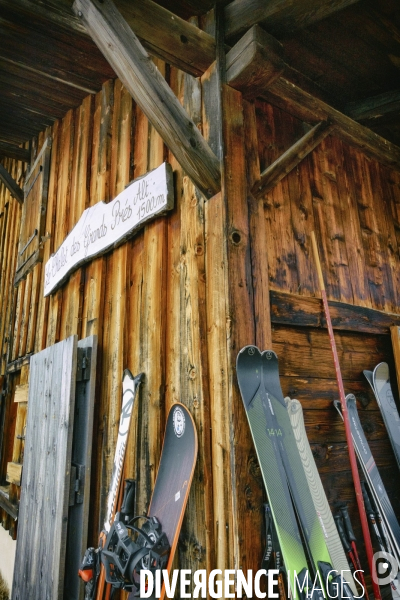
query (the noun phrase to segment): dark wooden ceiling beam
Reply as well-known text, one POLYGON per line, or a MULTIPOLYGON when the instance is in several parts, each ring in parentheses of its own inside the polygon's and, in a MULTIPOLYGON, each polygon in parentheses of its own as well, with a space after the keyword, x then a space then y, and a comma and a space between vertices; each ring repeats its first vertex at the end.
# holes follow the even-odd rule
POLYGON ((208 197, 215 195, 220 189, 220 163, 156 67, 138 39, 111 0, 96 1, 86 0, 74 0, 73 11, 81 18, 92 38, 120 79, 193 182, 208 197))
POLYGON ((261 24, 270 32, 275 34, 304 28, 313 23, 317 22, 338 11, 358 1, 359 0, 310 0, 306 2, 300 0, 257 0, 234 0, 225 7, 225 35, 227 40, 238 37, 255 24, 261 24))
MULTIPOLYGON (((234 47, 227 55, 226 59, 227 69, 227 83, 238 89, 248 98, 258 95, 296 117, 311 124, 315 124, 320 121, 329 121, 334 127, 339 137, 348 143, 359 148, 367 155, 390 167, 400 170, 400 148, 311 94, 288 79, 276 69, 274 77, 266 76, 264 88, 262 85, 262 77, 258 79, 256 87, 251 84, 251 77, 246 77, 246 72, 239 78, 239 64, 235 65, 235 81, 231 76, 232 58, 238 54, 234 47), (237 80, 245 83, 238 85, 237 80)), ((274 66, 274 60, 270 61, 267 53, 255 55, 254 62, 242 60, 243 70, 260 73, 270 73, 274 66), (263 61, 258 65, 256 61, 263 61)), ((265 43, 269 44, 269 36, 256 25, 246 35, 247 43, 251 44, 255 38, 260 42, 263 36, 267 35, 265 43)))
POLYGON ((311 152, 318 146, 333 129, 333 125, 326 122, 320 122, 311 129, 299 140, 288 149, 276 160, 261 173, 260 180, 254 186, 252 192, 255 197, 263 196, 289 173, 311 152))
POLYGON ((396 90, 365 99, 361 101, 349 103, 345 109, 346 114, 355 120, 360 121, 375 119, 377 119, 383 116, 400 110, 400 90, 396 90))
POLYGON ((0 156, 22 161, 26 163, 30 163, 30 150, 11 144, 0 142, 0 156))
POLYGON ((215 59, 215 40, 212 36, 190 23, 175 15, 152 0, 140 0, 140 2, 132 2, 132 0, 117 0, 116 5, 124 18, 149 52, 170 64, 194 76, 201 76, 209 67, 215 59))
POLYGON ((0 164, 0 180, 10 192, 12 196, 16 198, 18 202, 22 204, 24 197, 23 190, 19 187, 17 183, 2 164, 0 164))
MULTIPOLYGON (((194 76, 201 76, 215 59, 215 41, 212 36, 151 0, 142 0, 135 2, 128 0, 116 0, 116 6, 124 18, 149 52, 170 64, 194 76)), ((38 0, 34 3, 29 0, 15 0, 10 8, 9 0, 0 0, 0 9, 12 11, 14 15, 33 20, 37 30, 46 32, 46 28, 51 32, 54 28, 87 38, 87 32, 79 18, 55 2, 45 2, 38 0)))

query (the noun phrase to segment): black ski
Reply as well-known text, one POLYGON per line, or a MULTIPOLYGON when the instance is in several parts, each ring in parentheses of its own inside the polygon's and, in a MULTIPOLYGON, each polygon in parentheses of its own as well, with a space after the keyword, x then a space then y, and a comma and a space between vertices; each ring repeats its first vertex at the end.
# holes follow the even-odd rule
MULTIPOLYGON (((400 528, 375 462, 371 452, 360 421, 356 405, 356 397, 352 394, 346 395, 346 401, 355 449, 364 473, 377 504, 380 508, 387 528, 390 536, 390 541, 395 556, 400 566, 400 528)), ((339 401, 334 401, 335 406, 342 418, 341 410, 339 401)))
POLYGON ((365 370, 363 372, 373 391, 382 414, 383 418, 399 468, 400 468, 400 417, 396 406, 391 387, 388 364, 385 361, 377 365, 373 372, 365 370))

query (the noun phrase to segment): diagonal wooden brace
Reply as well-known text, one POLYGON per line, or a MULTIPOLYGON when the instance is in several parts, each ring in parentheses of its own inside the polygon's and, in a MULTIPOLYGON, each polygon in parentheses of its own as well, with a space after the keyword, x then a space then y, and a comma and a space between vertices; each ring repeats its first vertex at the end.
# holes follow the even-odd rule
POLYGON ((90 35, 118 76, 193 182, 208 199, 220 190, 221 183, 220 163, 156 67, 138 39, 111 0, 75 0, 73 10, 82 20, 90 35))

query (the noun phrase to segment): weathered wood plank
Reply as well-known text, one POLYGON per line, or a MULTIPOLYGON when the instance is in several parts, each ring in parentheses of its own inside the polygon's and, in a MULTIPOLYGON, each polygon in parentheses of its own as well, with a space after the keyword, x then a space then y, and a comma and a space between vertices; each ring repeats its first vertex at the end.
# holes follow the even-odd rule
MULTIPOLYGON (((88 205, 89 197, 89 170, 91 153, 92 131, 92 97, 88 96, 77 110, 75 116, 75 134, 73 146, 70 208, 68 218, 68 234, 77 222, 88 205)), ((83 296, 85 268, 81 268, 71 276, 66 286, 63 296, 64 307, 62 311, 61 324, 61 339, 76 334, 80 337, 82 325, 83 296)))
MULTIPOLYGON (((360 306, 333 301, 329 301, 332 323, 334 329, 364 333, 377 334, 389 334, 391 327, 400 323, 400 315, 380 311, 360 306)), ((270 294, 271 300, 271 318, 273 323, 309 327, 327 327, 320 299, 271 290, 270 294)))
MULTIPOLYGON (((103 259, 105 277, 103 281, 104 307, 102 322, 102 367, 100 377, 101 394, 98 406, 99 420, 103 425, 101 434, 106 443, 99 446, 100 468, 97 480, 102 494, 100 508, 100 513, 104 521, 105 507, 104 500, 110 484, 117 438, 122 394, 122 376, 126 361, 127 350, 124 345, 125 336, 124 327, 126 312, 127 284, 127 247, 125 243, 103 259)), ((132 98, 119 80, 114 81, 112 119, 111 124, 109 190, 110 199, 119 194, 130 181, 130 156, 132 109, 132 98)))
POLYGON ((238 352, 244 345, 255 342, 256 338, 252 281, 254 272, 251 260, 250 217, 247 199, 248 185, 246 174, 245 138, 246 132, 244 125, 242 95, 228 86, 223 86, 222 102, 224 119, 223 125, 225 157, 224 168, 224 184, 223 188, 226 199, 226 227, 228 270, 229 274, 228 291, 228 308, 227 337, 230 363, 229 380, 230 387, 229 396, 233 422, 231 436, 234 435, 235 441, 230 448, 233 480, 232 487, 234 507, 233 523, 236 539, 235 558, 244 570, 259 562, 262 552, 261 539, 256 543, 252 534, 253 528, 262 529, 263 519, 262 503, 263 488, 254 478, 249 467, 249 457, 253 457, 254 447, 249 428, 241 426, 246 422, 242 400, 237 384, 236 369, 236 358, 238 352))
MULTIPOLYGON (((165 395, 166 413, 174 401, 181 401, 188 407, 195 421, 199 440, 199 450, 196 467, 180 536, 181 541, 178 546, 180 568, 195 570, 200 569, 212 570, 215 563, 213 532, 210 408, 209 404, 207 350, 204 338, 206 329, 205 290, 205 242, 204 219, 205 201, 171 153, 169 160, 174 170, 176 186, 176 204, 179 208, 168 217, 168 248, 166 344, 166 391, 165 395)), ((174 69, 171 73, 171 87, 195 123, 201 123, 201 85, 199 80, 174 69)))
POLYGON ((60 597, 63 589, 66 532, 67 524, 70 476, 70 456, 72 440, 73 414, 75 390, 76 356, 76 338, 72 337, 67 340, 43 351, 32 358, 30 373, 29 404, 19 520, 19 533, 17 543, 17 551, 20 558, 14 572, 13 590, 12 595, 13 600, 22 597, 32 600, 44 594, 50 597, 60 597), (48 566, 44 572, 39 566, 44 563, 48 566))
MULTIPOLYGON (((113 112, 113 81, 107 81, 103 86, 102 91, 96 95, 93 119, 93 135, 91 159, 91 172, 89 204, 93 205, 99 201, 107 202, 111 199, 109 189, 112 118, 113 112)), ((100 341, 102 338, 102 323, 104 303, 103 284, 103 277, 106 264, 104 258, 100 257, 96 259, 86 267, 83 311, 82 312, 82 337, 97 334, 100 341)))
MULTIPOLYGON (((230 318, 228 306, 228 275, 226 239, 224 235, 226 224, 226 199, 222 191, 205 204, 206 268, 206 300, 207 322, 207 340, 209 363, 209 373, 210 413, 212 433, 211 441, 212 453, 214 538, 215 542, 215 568, 225 569, 232 564, 232 555, 236 541, 234 537, 232 512, 228 507, 232 507, 232 470, 228 457, 230 453, 230 426, 224 415, 229 411, 228 392, 230 388, 230 375, 229 358, 227 350, 227 337, 230 325, 230 318)), ((218 156, 223 156, 221 91, 218 68, 215 63, 202 77, 203 101, 203 120, 204 134, 213 147, 218 156)))
MULTIPOLYGON (((50 166, 48 195, 45 228, 45 234, 50 237, 44 245, 43 254, 43 260, 47 261, 50 256, 56 249, 54 244, 55 240, 56 216, 56 205, 58 178, 59 158, 59 148, 61 141, 61 130, 60 123, 58 120, 54 125, 51 131, 52 135, 52 152, 50 166)), ((44 277, 40 277, 39 282, 39 287, 37 316, 34 339, 34 351, 38 352, 42 350, 46 347, 50 298, 44 298, 44 277)), ((38 276, 42 273, 41 266, 38 276)), ((51 133, 48 129, 46 133, 51 133)))
POLYGON ((0 156, 7 157, 27 163, 31 162, 30 161, 30 152, 28 149, 3 142, 0 142, 0 156))
POLYGON ((376 119, 388 113, 400 110, 400 91, 397 90, 377 95, 358 102, 353 102, 346 105, 345 112, 348 116, 357 121, 364 121, 372 119, 376 119))
MULTIPOLYGON (((260 348, 272 348, 270 301, 268 269, 268 247, 266 237, 266 228, 262 226, 264 218, 264 208, 263 203, 255 199, 248 190, 249 235, 250 239, 250 245, 255 329, 255 343, 260 348)), ((260 179, 260 166, 258 148, 257 125, 254 105, 244 100, 243 107, 244 142, 246 162, 247 184, 249 190, 253 187, 254 183, 260 179)))
POLYGON ((266 193, 287 175, 291 171, 311 152, 331 133, 333 126, 325 122, 320 122, 311 129, 299 140, 288 149, 275 161, 260 174, 260 181, 255 183, 252 192, 257 197, 266 193))
POLYGON ((81 13, 84 22, 93 39, 105 56, 135 100, 142 109, 192 180, 208 198, 220 190, 220 167, 219 162, 157 69, 135 35, 110 0, 103 3, 98 8, 89 0, 76 0, 74 7, 75 13, 81 13))
POLYGON ((262 0, 234 0, 225 7, 226 35, 228 39, 239 35, 257 23, 262 23, 270 32, 287 32, 297 29, 304 28, 358 1, 359 0, 315 0, 306 3, 299 0, 273 0, 266 3, 262 0))
MULTIPOLYGON (((56 216, 56 222, 53 236, 54 250, 57 249, 65 238, 69 230, 69 221, 72 167, 73 153, 74 129, 74 113, 71 109, 62 121, 61 126, 61 134, 59 144, 59 155, 57 189, 55 204, 56 216)), ((52 296, 49 303, 49 310, 47 330, 47 346, 58 342, 61 338, 61 334, 63 294, 60 289, 59 292, 52 296)))
POLYGON ((23 191, 7 170, 0 162, 0 181, 4 184, 11 194, 19 203, 23 203, 24 196, 23 191))
POLYGON ((8 482, 19 486, 21 485, 22 469, 22 464, 13 462, 9 462, 7 466, 7 470, 6 479, 8 482))
POLYGON ((24 384, 22 385, 17 385, 15 389, 14 402, 27 402, 28 400, 28 392, 29 388, 28 384, 24 384))
MULTIPOLYGON (((261 222, 265 225, 266 246, 268 254, 268 274, 270 288, 277 287, 294 293, 298 290, 301 283, 296 261, 295 240, 291 223, 292 209, 291 205, 293 189, 289 189, 290 176, 278 183, 263 199, 264 218, 261 222)), ((262 171, 277 158, 298 136, 298 132, 293 133, 294 124, 291 118, 276 110, 270 105, 257 103, 258 131, 258 138, 260 146, 260 166, 262 171)))
MULTIPOLYGON (((336 180, 336 158, 335 153, 332 149, 332 138, 330 137, 322 141, 318 152, 313 153, 310 158, 313 166, 313 209, 315 232, 319 245, 321 257, 321 264, 324 271, 324 276, 328 299, 333 299, 345 302, 353 302, 354 300, 348 266, 347 251, 344 236, 343 220, 345 216, 337 208, 339 201, 336 180)), ((310 266, 315 269, 315 263, 310 266)))

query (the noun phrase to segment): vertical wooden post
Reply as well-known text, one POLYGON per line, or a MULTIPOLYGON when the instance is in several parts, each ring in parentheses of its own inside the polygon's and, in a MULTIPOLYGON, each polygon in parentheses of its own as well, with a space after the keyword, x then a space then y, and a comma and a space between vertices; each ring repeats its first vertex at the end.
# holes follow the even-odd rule
MULTIPOLYGON (((214 64, 202 77, 204 105, 203 127, 212 149, 222 160, 222 191, 205 203, 207 336, 208 340, 211 421, 212 433, 214 528, 216 555, 215 568, 250 569, 259 564, 262 554, 261 542, 262 520, 262 486, 257 474, 256 460, 249 429, 242 424, 246 422, 237 383, 235 367, 237 352, 246 344, 255 343, 256 335, 255 328, 248 197, 248 182, 246 176, 245 131, 242 96, 239 92, 223 84, 219 75, 218 64, 214 64)), ((256 210, 252 223, 255 228, 258 212, 256 210)))

